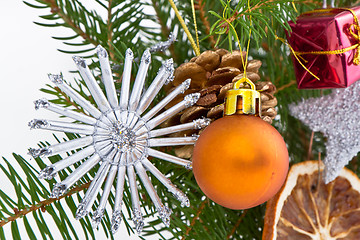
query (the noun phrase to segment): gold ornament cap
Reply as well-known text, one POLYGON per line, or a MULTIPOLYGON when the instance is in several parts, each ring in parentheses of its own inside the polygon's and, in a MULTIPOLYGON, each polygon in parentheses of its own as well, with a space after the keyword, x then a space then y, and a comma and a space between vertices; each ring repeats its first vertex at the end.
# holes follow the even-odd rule
POLYGON ((261 106, 260 93, 256 89, 255 84, 248 78, 244 77, 239 80, 234 84, 233 89, 229 90, 226 94, 225 101, 225 106, 224 115, 243 114, 249 114, 253 115, 260 116, 261 112, 261 106), (240 88, 241 83, 247 83, 250 87, 250 89, 244 88, 240 88))

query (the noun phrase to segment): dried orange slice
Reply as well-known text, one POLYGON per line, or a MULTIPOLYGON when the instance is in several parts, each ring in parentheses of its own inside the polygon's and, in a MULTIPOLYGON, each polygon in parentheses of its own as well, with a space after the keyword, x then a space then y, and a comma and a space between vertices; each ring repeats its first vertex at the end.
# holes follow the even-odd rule
POLYGON ((344 167, 339 176, 333 181, 326 185, 322 179, 322 175, 323 165, 319 165, 317 161, 307 161, 293 165, 289 172, 287 179, 281 190, 271 199, 267 203, 263 236, 263 240, 327 240, 355 240, 360 239, 360 179, 352 172, 344 167))

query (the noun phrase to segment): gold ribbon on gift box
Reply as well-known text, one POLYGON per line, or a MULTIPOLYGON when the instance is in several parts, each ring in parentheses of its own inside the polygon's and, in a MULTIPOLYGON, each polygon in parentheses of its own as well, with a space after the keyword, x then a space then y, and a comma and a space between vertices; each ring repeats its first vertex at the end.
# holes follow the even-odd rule
POLYGON ((339 54, 343 53, 356 49, 353 60, 354 65, 359 65, 360 63, 360 27, 358 18, 353 10, 348 8, 336 8, 332 9, 321 9, 310 11, 303 14, 322 13, 330 13, 334 11, 340 10, 344 11, 350 11, 353 16, 354 20, 354 24, 351 24, 349 28, 349 32, 353 38, 357 41, 357 43, 349 47, 341 49, 336 50, 324 51, 312 51, 308 52, 294 51, 294 52, 297 56, 306 55, 304 54, 321 55, 339 54), (352 30, 355 29, 356 33, 352 30))
POLYGON ((321 80, 317 76, 310 71, 301 61, 307 62, 301 55, 309 54, 316 55, 332 55, 344 53, 352 50, 356 49, 353 60, 353 64, 358 65, 360 64, 360 26, 358 18, 353 10, 348 8, 335 8, 331 9, 319 9, 303 13, 303 14, 322 13, 330 13, 336 11, 350 11, 354 19, 354 23, 349 26, 349 32, 353 38, 357 41, 357 43, 349 47, 341 49, 336 50, 324 51, 311 51, 307 52, 295 51, 286 40, 275 35, 276 39, 281 41, 287 45, 288 45, 291 51, 298 62, 305 70, 318 80, 321 80), (354 33, 353 28, 355 31, 354 33))

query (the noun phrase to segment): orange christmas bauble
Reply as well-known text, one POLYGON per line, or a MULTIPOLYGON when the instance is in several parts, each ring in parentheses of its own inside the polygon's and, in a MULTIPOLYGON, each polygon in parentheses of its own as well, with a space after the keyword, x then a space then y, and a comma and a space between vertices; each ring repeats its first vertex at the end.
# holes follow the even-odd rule
POLYGON ((193 156, 193 170, 195 178, 197 182, 204 194, 217 203, 225 207, 232 209, 245 209, 253 207, 265 202, 278 192, 285 180, 287 174, 289 162, 288 152, 284 140, 274 127, 257 117, 244 115, 233 115, 226 116, 211 123, 201 134, 195 145, 193 156))

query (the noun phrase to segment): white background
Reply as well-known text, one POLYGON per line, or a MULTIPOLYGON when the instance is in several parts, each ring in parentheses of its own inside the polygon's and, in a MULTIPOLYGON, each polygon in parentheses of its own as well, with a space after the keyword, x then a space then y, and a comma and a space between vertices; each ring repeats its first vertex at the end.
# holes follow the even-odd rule
MULTIPOLYGON (((55 142, 51 134, 40 130, 34 130, 30 131, 27 123, 34 118, 46 118, 47 116, 44 110, 35 111, 33 101, 47 95, 38 90, 50 82, 47 77, 47 73, 57 73, 62 72, 66 75, 69 70, 75 70, 75 66, 70 55, 57 51, 58 48, 64 48, 64 46, 60 41, 52 39, 51 36, 70 36, 70 32, 66 31, 62 28, 46 28, 34 24, 33 21, 44 22, 37 16, 47 13, 48 9, 44 10, 40 10, 28 7, 20 0, 11 0, 6 1, 2 0, 0 6, 0 24, 1 28, 0 39, 0 117, 0 155, 4 157, 13 164, 15 161, 11 154, 14 152, 21 155, 31 162, 31 158, 27 153, 28 147, 36 147, 39 141, 49 141, 51 144, 55 142)), ((123 224, 120 232, 115 235, 115 239, 139 239, 137 236, 129 237, 123 224)), ((7 193, 13 188, 7 188, 5 182, 5 177, 0 174, 1 184, 1 189, 7 193)), ((107 239, 101 229, 96 232, 97 239, 107 239)), ((7 233, 8 239, 11 239, 10 228, 10 224, 4 227, 7 233)), ((49 218, 49 229, 55 228, 51 226, 51 218, 49 218)), ((23 239, 28 239, 24 231, 23 239)), ((80 236, 83 230, 78 227, 80 236)), ((70 213, 68 218, 72 219, 72 214, 70 213)), ((53 119, 54 115, 50 115, 53 119)))

